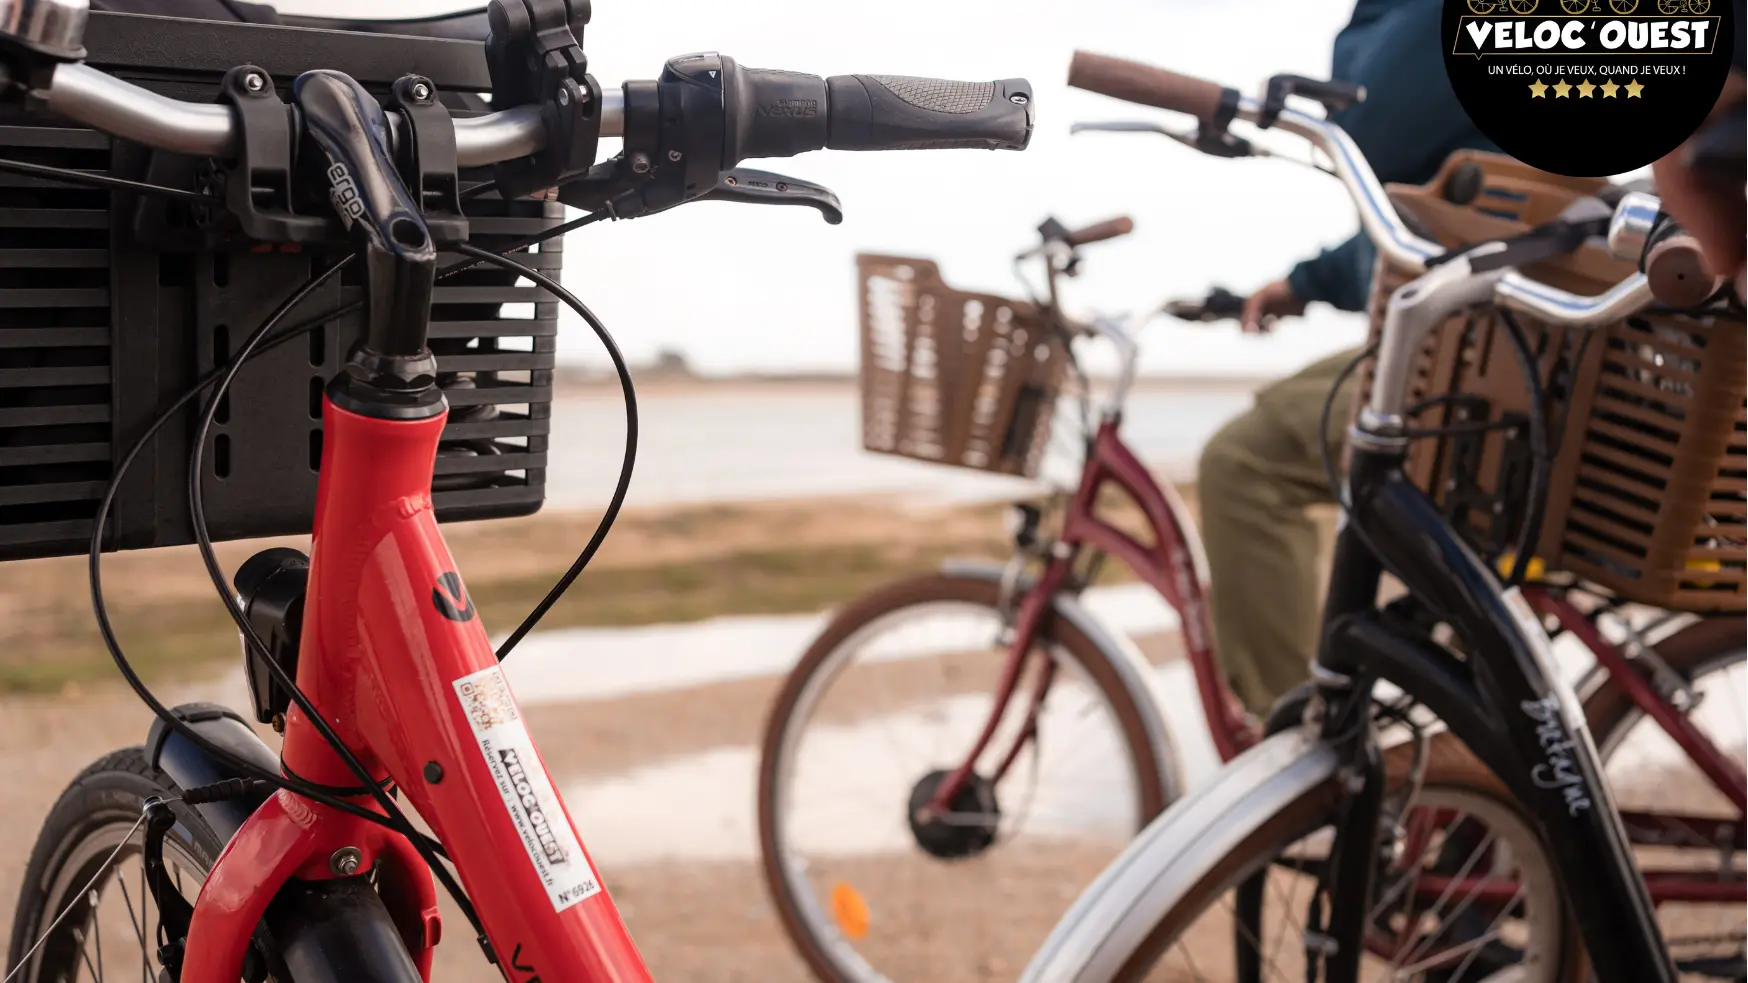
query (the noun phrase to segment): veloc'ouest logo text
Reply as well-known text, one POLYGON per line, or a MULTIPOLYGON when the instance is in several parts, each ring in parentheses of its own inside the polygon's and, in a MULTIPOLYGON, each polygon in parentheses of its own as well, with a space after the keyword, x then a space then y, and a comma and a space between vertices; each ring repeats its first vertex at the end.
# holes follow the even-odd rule
POLYGON ((1733 0, 1446 0, 1443 25, 1444 59, 1453 90, 1476 126, 1508 154, 1545 171, 1574 176, 1609 176, 1638 169, 1669 153, 1697 129, 1719 96, 1731 64, 1735 34, 1733 0))

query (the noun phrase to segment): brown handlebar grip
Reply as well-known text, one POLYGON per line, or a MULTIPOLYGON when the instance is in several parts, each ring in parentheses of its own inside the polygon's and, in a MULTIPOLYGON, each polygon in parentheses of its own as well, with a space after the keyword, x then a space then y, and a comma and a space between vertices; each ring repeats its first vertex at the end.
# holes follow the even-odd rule
POLYGON ((1065 238, 1068 245, 1077 247, 1129 234, 1134 230, 1133 220, 1126 216, 1120 216, 1070 232, 1065 238))
POLYGON ((1076 50, 1070 65, 1068 80, 1070 86, 1141 104, 1184 113, 1202 119, 1215 118, 1221 102, 1223 88, 1216 83, 1128 60, 1076 50))
POLYGON ((1672 307, 1687 308, 1698 306, 1715 293, 1722 284, 1723 278, 1713 273, 1696 240, 1686 232, 1678 232, 1656 243, 1646 255, 1644 268, 1650 291, 1657 300, 1672 307))

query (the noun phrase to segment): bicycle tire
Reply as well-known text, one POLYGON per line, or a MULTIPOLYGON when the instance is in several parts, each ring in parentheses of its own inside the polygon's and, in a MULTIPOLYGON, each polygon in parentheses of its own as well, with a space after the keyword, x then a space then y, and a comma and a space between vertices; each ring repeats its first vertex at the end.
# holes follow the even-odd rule
MULTIPOLYGON (((173 780, 150 765, 143 747, 133 747, 112 752, 86 768, 69 785, 47 815, 29 859, 16 908, 6 964, 8 973, 17 971, 25 955, 72 900, 70 893, 82 889, 111 847, 141 816, 148 798, 157 797, 169 801, 182 793, 173 780)), ((35 983, 76 979, 81 964, 85 959, 83 917, 70 917, 54 928, 14 983, 35 983)), ((169 802, 177 821, 166 837, 165 852, 178 851, 205 876, 225 844, 195 810, 179 802, 169 802)), ((137 844, 143 837, 143 825, 127 842, 137 844)))
MULTIPOLYGON (((874 591, 839 611, 807 650, 784 683, 769 714, 762 744, 758 784, 758 817, 762 867, 767 888, 790 941, 812 971, 823 983, 855 983, 856 978, 831 956, 831 948, 801 910, 802 902, 784 872, 776 802, 781 754, 798 705, 815 675, 830 664, 835 651, 865 628, 908 608, 944 602, 976 605, 996 610, 1000 600, 1000 584, 985 580, 942 573, 902 581, 874 591)), ((1137 789, 1136 830, 1141 828, 1169 804, 1160 763, 1148 738, 1147 722, 1121 683, 1118 672, 1098 645, 1065 619, 1051 617, 1040 628, 1039 641, 1075 660, 1099 689, 1121 727, 1137 789)))
MULTIPOLYGON (((1344 797, 1339 776, 1331 775, 1267 817, 1238 845, 1219 858, 1206 864, 1200 875, 1179 893, 1150 933, 1142 939, 1109 983, 1141 983, 1170 946, 1224 895, 1261 872, 1289 846, 1329 825, 1344 797)), ((1435 809, 1446 799, 1488 802, 1499 814, 1515 816, 1525 834, 1538 837, 1534 819, 1525 812, 1498 778, 1456 741, 1430 741, 1419 803, 1435 809)), ((1589 978, 1589 964, 1584 955, 1579 928, 1568 906, 1560 898, 1552 860, 1544 855, 1543 859, 1559 911, 1559 936, 1555 942, 1557 963, 1546 978, 1557 983, 1581 983, 1589 978)), ((1386 758, 1390 766, 1386 781, 1399 782, 1409 760, 1405 754, 1386 758)), ((1246 808, 1239 802, 1230 811, 1238 814, 1246 808)))

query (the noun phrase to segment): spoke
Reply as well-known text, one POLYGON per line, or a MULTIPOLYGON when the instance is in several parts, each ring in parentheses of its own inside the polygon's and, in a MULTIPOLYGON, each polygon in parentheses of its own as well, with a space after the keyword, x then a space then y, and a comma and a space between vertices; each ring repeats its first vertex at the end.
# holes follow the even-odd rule
MULTIPOLYGON (((69 902, 44 931, 40 937, 19 957, 15 966, 0 983, 11 983, 18 976, 47 939, 74 908, 75 902, 69 902)), ((146 820, 146 812, 143 810, 133 826, 99 866, 97 871, 81 890, 80 894, 92 894, 94 886, 116 857, 127 844, 132 835, 139 830, 146 820)))
POLYGON ((1509 904, 1503 907, 1488 928, 1479 939, 1480 945, 1475 946, 1453 973, 1449 977, 1452 983, 1461 983, 1464 973, 1479 956, 1486 943, 1500 937, 1500 924, 1524 896, 1525 890, 1520 881, 1520 887, 1509 904))
MULTIPOLYGON (((1429 933, 1404 956, 1400 955, 1391 962, 1392 971, 1397 970, 1402 959, 1414 959, 1422 955, 1425 949, 1439 938, 1454 919, 1463 913, 1476 896, 1478 891, 1489 882, 1483 881, 1481 885, 1471 890, 1455 908, 1435 925, 1433 931, 1429 933)), ((1437 912, 1449 899, 1452 893, 1460 882, 1469 876, 1470 871, 1496 839, 1495 833, 1489 830, 1485 838, 1472 852, 1429 911, 1437 912)), ((1411 931, 1416 918, 1406 927, 1411 931)))
POLYGON ((1409 873, 1397 878, 1395 882, 1379 901, 1368 913, 1367 924, 1375 923, 1380 916, 1386 913, 1387 909, 1416 881, 1415 874, 1409 873))
MULTIPOLYGON (((881 705, 890 708, 889 713, 880 715, 886 717, 897 716, 901 718, 912 711, 907 708, 901 708, 893 701, 890 681, 885 678, 880 664, 876 663, 870 666, 867 675, 873 679, 881 705)), ((886 720, 883 727, 879 716, 868 720, 869 726, 879 726, 885 742, 894 754, 896 761, 904 762, 914 757, 914 746, 908 741, 901 744, 894 735, 891 719, 886 720)), ((925 705, 918 713, 919 718, 928 709, 925 705)))
MULTIPOLYGON (((1459 955, 1469 954, 1449 977, 1454 983, 1460 983, 1461 975, 1479 954, 1486 944, 1500 937, 1497 926, 1510 910, 1509 905, 1490 925, 1488 930, 1475 938, 1458 944, 1420 961, 1396 971, 1403 976, 1411 975, 1417 971, 1445 963, 1459 955)), ((1523 895, 1521 888, 1513 898, 1513 906, 1523 895)))
MULTIPOLYGON (((1293 913, 1295 909, 1294 904, 1300 884, 1305 879, 1301 876, 1291 876, 1291 886, 1281 927, 1277 931, 1275 941, 1268 956, 1270 966, 1274 964, 1275 957, 1279 952, 1289 926, 1294 924, 1293 913)), ((1272 863, 1269 868, 1265 868, 1265 882, 1264 893, 1267 894, 1266 879, 1273 866, 1272 863)))
MULTIPOLYGON (((1248 926, 1242 926, 1229 895, 1223 895, 1221 900, 1223 906, 1231 917, 1234 926, 1242 930, 1247 939, 1259 954, 1263 951, 1263 947, 1261 942, 1248 926)), ((1271 964, 1268 968, 1270 978, 1282 978, 1280 973, 1271 964)), ((1289 979, 1283 983, 1292 983, 1289 979)), ((1266 881, 1265 883, 1265 897, 1266 895, 1266 881)))
MULTIPOLYGON (((146 859, 143 847, 140 857, 140 877, 139 884, 142 927, 149 938, 155 942, 157 936, 150 924, 150 916, 147 911, 148 893, 146 885, 146 859)), ((151 942, 142 941, 141 957, 142 983, 151 983, 150 962, 151 942)), ((156 907, 156 901, 153 897, 151 906, 156 907)))
MULTIPOLYGON (((98 966, 92 975, 99 983, 103 983, 103 919, 97 916, 99 897, 94 894, 91 898, 91 932, 98 943, 98 966)), ((86 967, 92 962, 88 954, 86 960, 86 967)))
POLYGON ((1177 948, 1195 979, 1195 983, 1209 983, 1208 979, 1201 972, 1194 961, 1187 944, 1180 942, 1177 948))
MULTIPOLYGON (((134 927, 136 936, 140 942, 142 955, 148 950, 140 920, 135 916, 132 902, 123 876, 117 876, 116 883, 121 891, 130 916, 130 921, 134 927)), ((142 983, 151 983, 146 977, 142 959, 142 983)), ((143 898, 141 908, 143 912, 143 898)))

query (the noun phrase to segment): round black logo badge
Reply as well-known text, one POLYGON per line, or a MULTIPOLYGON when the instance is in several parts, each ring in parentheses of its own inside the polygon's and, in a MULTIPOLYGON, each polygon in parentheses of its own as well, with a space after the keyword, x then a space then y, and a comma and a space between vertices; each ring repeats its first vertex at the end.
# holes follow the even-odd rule
POLYGON ((1696 130, 1715 103, 1730 69, 1734 36, 1732 0, 1445 0, 1443 29, 1445 66, 1457 97, 1477 127, 1507 153, 1539 169, 1572 176, 1607 176, 1635 170, 1669 153, 1696 130))

